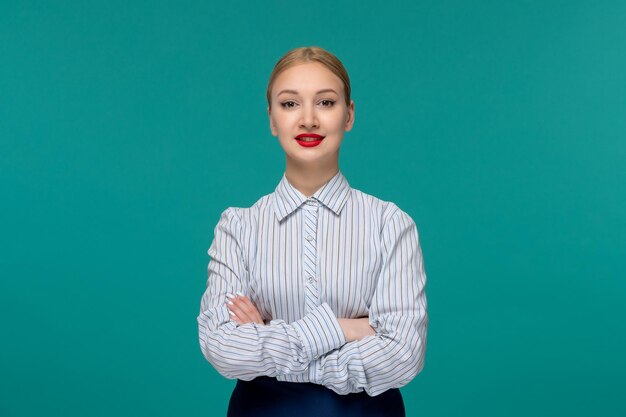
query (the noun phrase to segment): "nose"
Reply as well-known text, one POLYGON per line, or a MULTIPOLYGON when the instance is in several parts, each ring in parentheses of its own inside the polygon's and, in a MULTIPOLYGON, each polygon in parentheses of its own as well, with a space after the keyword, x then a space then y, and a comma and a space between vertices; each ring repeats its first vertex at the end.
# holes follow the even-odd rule
POLYGON ((299 123, 301 128, 304 128, 308 130, 319 127, 319 122, 315 110, 314 106, 310 105, 304 105, 302 108, 301 118, 299 123))

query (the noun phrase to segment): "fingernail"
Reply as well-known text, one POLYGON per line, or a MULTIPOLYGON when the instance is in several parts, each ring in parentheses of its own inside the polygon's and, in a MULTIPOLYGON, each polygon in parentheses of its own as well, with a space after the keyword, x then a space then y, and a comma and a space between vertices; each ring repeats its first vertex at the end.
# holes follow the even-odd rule
POLYGON ((245 294, 239 291, 238 291, 235 293, 241 296, 244 296, 245 294))
POLYGON ((225 303, 229 305, 233 305, 235 304, 231 301, 229 300, 225 303))
POLYGON ((229 309, 229 314, 234 317, 236 317, 236 314, 230 310, 229 309))

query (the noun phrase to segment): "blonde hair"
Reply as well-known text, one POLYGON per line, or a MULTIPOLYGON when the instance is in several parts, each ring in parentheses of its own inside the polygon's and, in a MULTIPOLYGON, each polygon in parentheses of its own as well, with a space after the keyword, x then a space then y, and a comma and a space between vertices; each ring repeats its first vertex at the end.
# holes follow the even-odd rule
POLYGON ((301 47, 295 48, 289 51, 282 57, 278 60, 273 69, 269 79, 266 95, 269 108, 271 109, 271 90, 276 79, 282 72, 291 67, 298 64, 312 62, 318 62, 322 64, 337 76, 339 77, 343 84, 346 106, 349 106, 351 90, 350 85, 350 80, 347 71, 339 59, 332 53, 322 48, 315 46, 301 47))

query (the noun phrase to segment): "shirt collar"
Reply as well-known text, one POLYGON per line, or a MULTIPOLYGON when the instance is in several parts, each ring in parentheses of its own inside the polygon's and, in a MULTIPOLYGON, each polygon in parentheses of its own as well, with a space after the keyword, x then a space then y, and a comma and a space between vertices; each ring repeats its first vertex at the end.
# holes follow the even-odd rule
MULTIPOLYGON (((311 197, 319 201, 338 215, 343 207, 350 194, 351 187, 341 171, 338 171, 336 175, 319 188, 311 197)), ((273 194, 274 200, 274 207, 277 218, 280 222, 304 203, 308 199, 287 180, 285 172, 283 175, 273 194)))

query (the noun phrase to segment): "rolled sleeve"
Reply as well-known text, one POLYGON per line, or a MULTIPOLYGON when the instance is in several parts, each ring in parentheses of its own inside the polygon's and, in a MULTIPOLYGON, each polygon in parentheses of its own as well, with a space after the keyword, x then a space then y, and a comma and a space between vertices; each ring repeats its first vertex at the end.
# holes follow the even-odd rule
POLYGON ((346 342, 344 334, 335 315, 328 304, 324 302, 304 317, 292 323, 293 326, 300 337, 303 343, 308 361, 318 359, 320 356, 340 347, 346 342))

